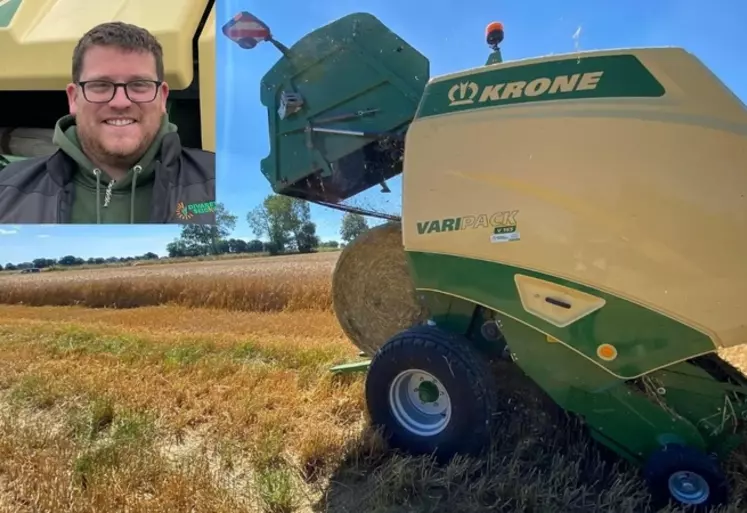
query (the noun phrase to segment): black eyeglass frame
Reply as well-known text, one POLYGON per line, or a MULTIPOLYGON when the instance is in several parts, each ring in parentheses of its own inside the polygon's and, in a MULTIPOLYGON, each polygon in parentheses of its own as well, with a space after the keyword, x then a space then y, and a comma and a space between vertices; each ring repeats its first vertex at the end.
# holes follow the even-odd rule
POLYGON ((102 104, 109 103, 116 95, 117 90, 121 87, 124 91, 127 98, 134 103, 151 103, 157 99, 159 88, 165 82, 161 80, 140 79, 127 82, 112 82, 112 81, 96 79, 97 80, 80 81, 76 84, 81 88, 84 97, 87 102, 97 104, 102 104), (93 101, 89 99, 86 93, 86 85, 91 83, 103 83, 111 85, 114 87, 110 97, 107 100, 93 101), (133 100, 130 96, 128 89, 128 85, 135 83, 144 83, 142 82, 155 84, 154 95, 150 100, 133 100))

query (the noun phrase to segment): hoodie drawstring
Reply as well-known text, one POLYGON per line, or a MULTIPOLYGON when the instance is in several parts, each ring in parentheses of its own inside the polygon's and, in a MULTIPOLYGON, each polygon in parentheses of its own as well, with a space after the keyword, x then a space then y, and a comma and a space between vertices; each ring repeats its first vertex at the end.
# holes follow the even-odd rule
POLYGON ((136 191, 136 187, 138 175, 142 172, 142 166, 136 165, 133 169, 133 174, 131 190, 130 207, 130 224, 134 224, 135 197, 136 191))
MULTIPOLYGON (((135 197, 137 184, 137 179, 143 168, 139 164, 133 167, 133 176, 131 189, 130 206, 130 224, 134 224, 135 197)), ((93 173, 96 177, 96 214, 97 224, 101 224, 101 216, 100 207, 101 203, 100 199, 101 183, 100 178, 101 174, 101 170, 97 168, 93 169, 93 173)), ((108 207, 109 203, 111 202, 113 185, 117 184, 115 180, 110 180, 105 192, 104 204, 104 208, 108 207)))

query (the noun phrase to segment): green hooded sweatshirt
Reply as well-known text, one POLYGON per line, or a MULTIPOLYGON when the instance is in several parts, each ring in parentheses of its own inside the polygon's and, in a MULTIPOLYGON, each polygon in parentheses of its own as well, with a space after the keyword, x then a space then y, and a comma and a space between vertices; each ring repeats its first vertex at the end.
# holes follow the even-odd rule
POLYGON ((153 143, 137 164, 130 169, 124 179, 117 181, 111 180, 106 173, 95 167, 82 151, 79 143, 74 116, 67 115, 60 119, 56 124, 53 142, 78 164, 78 172, 73 176, 74 190, 74 200, 72 205, 70 223, 85 224, 148 223, 151 209, 151 201, 155 174, 156 160, 163 136, 168 133, 177 131, 177 127, 164 115, 160 129, 153 143))

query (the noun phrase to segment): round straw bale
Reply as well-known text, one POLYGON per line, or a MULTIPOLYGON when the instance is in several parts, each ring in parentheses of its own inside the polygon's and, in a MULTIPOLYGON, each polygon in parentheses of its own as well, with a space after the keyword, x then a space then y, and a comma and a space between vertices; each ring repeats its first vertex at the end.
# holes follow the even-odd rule
POLYGON ((402 242, 401 223, 389 222, 369 229, 359 236, 342 251, 335 268, 332 280, 332 295, 334 312, 345 334, 357 348, 370 357, 391 337, 402 330, 424 321, 428 318, 427 310, 418 300, 409 271, 402 242))

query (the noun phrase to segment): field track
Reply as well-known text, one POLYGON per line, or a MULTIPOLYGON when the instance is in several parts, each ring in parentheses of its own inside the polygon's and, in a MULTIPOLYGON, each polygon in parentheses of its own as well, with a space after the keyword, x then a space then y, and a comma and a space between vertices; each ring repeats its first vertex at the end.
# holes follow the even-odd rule
MULTIPOLYGON (((480 460, 456 460, 447 467, 438 467, 425 458, 414 459, 390 453, 379 437, 365 427, 362 376, 332 377, 329 366, 356 358, 356 350, 344 337, 331 311, 330 278, 338 252, 312 255, 84 270, 0 276, 0 303, 0 323, 0 513, 135 512, 288 513, 292 512, 375 513, 436 512, 640 513, 646 510, 646 495, 634 469, 598 449, 578 427, 551 408, 537 391, 510 367, 497 368, 499 379, 514 391, 503 398, 502 422, 488 457, 480 460)), ((737 496, 747 494, 747 451, 742 450, 728 463, 737 496)), ((724 355, 745 373, 747 360, 743 347, 724 355)), ((747 512, 745 499, 728 507, 728 513, 747 512)))

